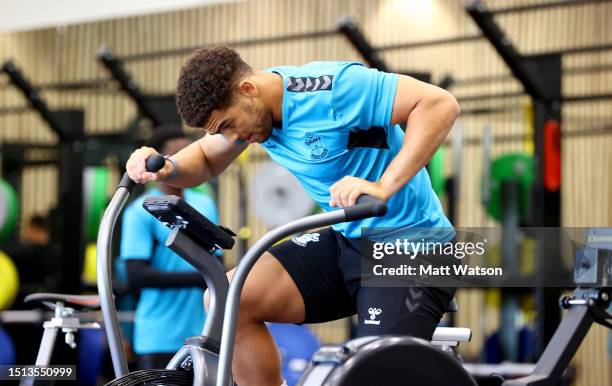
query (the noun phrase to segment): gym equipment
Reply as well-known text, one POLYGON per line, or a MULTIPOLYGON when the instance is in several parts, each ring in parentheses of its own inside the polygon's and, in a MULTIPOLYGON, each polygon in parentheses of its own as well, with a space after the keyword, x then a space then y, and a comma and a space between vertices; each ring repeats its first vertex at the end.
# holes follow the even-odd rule
MULTIPOLYGON (((535 177, 535 166, 533 157, 529 155, 521 153, 513 153, 503 155, 493 160, 490 166, 489 176, 490 180, 482 183, 490 189, 484 193, 486 207, 488 215, 501 222, 503 205, 502 192, 502 186, 503 182, 516 182, 519 186, 519 210, 521 217, 524 217, 529 208, 529 200, 531 188, 535 177)), ((486 167, 487 163, 482 166, 486 167)))
POLYGON ((99 385, 99 378, 104 368, 104 363, 105 355, 108 349, 103 329, 85 329, 79 333, 78 342, 79 351, 78 354, 77 378, 80 386, 94 386, 99 385))
POLYGON ((585 248, 577 249, 574 270, 574 282, 580 285, 591 286, 602 286, 607 287, 612 286, 612 228, 592 228, 587 231, 585 248))
POLYGON ((87 323, 81 323, 74 315, 85 310, 95 310, 100 308, 99 297, 96 295, 72 295, 52 293, 34 293, 25 297, 24 302, 40 302, 54 311, 54 317, 50 320, 44 322, 43 327, 45 329, 38 355, 36 360, 36 364, 44 365, 49 363, 51 353, 58 332, 60 328, 65 335, 65 343, 72 348, 76 348, 75 338, 74 333, 81 329, 91 328, 99 330, 100 326, 97 322, 87 323))
MULTIPOLYGON (((522 153, 512 153, 503 155, 491 161, 492 145, 493 141, 492 130, 490 126, 485 126, 483 133, 483 171, 481 197, 488 214, 495 219, 501 222, 501 263, 505 273, 513 278, 522 274, 520 263, 521 259, 517 240, 521 234, 519 227, 521 223, 528 223, 530 219, 530 204, 531 192, 535 177, 535 164, 532 156, 522 153)), ((501 326, 498 338, 502 352, 501 359, 515 362, 519 360, 519 334, 521 327, 516 318, 521 312, 519 295, 516 291, 508 289, 502 289, 501 316, 501 326)))
MULTIPOLYGON (((171 383, 178 385, 204 384, 204 378, 214 377, 214 373, 209 375, 208 370, 214 370, 214 355, 210 356, 210 350, 218 346, 214 338, 220 339, 220 316, 215 311, 217 288, 227 290, 227 281, 222 263, 213 254, 205 251, 216 249, 215 244, 221 248, 233 245, 233 239, 226 233, 223 241, 215 240, 212 246, 196 235, 195 239, 204 244, 200 245, 187 236, 177 227, 168 240, 173 237, 183 241, 182 245, 192 252, 198 259, 188 261, 201 271, 211 291, 212 305, 204 325, 203 334, 212 337, 207 341, 203 338, 191 338, 181 350, 183 359, 190 357, 190 361, 182 360, 172 361, 167 370, 146 370, 129 373, 121 339, 121 334, 112 292, 112 242, 114 226, 135 184, 125 172, 103 216, 99 230, 97 244, 97 281, 106 332, 116 379, 108 384, 140 385, 150 381, 171 383), (192 365, 195 371, 187 371, 192 365)), ((162 156, 155 156, 147 160, 147 171, 157 171, 164 165, 165 161, 162 156)), ((182 221, 180 225, 186 229, 186 225, 182 221)), ((223 232, 220 228, 214 227, 219 232, 223 232)))
POLYGON ((10 257, 1 251, 0 252, 0 310, 7 309, 12 305, 18 293, 19 287, 19 278, 17 270, 13 262, 10 257))
POLYGON ((491 192, 491 158, 493 143, 493 137, 491 125, 486 125, 483 127, 482 140, 482 164, 481 193, 481 202, 486 208, 491 200, 490 194, 491 192))
MULTIPOLYGON (((261 254, 278 240, 295 233, 326 225, 384 214, 387 205, 368 197, 361 197, 356 206, 303 218, 270 231, 249 250, 237 266, 232 282, 228 284, 223 266, 213 252, 218 249, 230 249, 234 242, 231 231, 213 224, 176 196, 149 197, 142 205, 172 230, 165 244, 189 262, 202 273, 211 294, 209 313, 201 336, 189 338, 169 363, 165 370, 140 371, 128 374, 111 289, 110 255, 113 226, 135 183, 125 174, 104 215, 98 239, 98 283, 101 303, 114 369, 118 378, 108 385, 141 385, 150 381, 181 384, 228 386, 233 385, 230 374, 240 294, 249 272, 261 254)), ((475 381, 455 357, 436 345, 419 339, 401 336, 359 338, 341 345, 325 346, 316 353, 312 363, 300 385, 313 385, 356 386, 378 384, 389 386, 404 385, 407 379, 417 385, 447 385, 451 379, 453 385, 476 385, 475 381)), ((563 299, 561 305, 568 310, 568 316, 563 321, 531 375, 520 379, 504 382, 505 386, 532 385, 556 385, 593 322, 611 327, 612 316, 606 310, 610 303, 610 288, 578 288, 573 297, 563 299)), ((439 345, 451 346, 469 338, 469 329, 436 329, 434 337, 439 345)), ((149 171, 158 170, 164 163, 162 157, 153 157, 147 162, 149 171)))
POLYGON ((612 315, 608 310, 612 293, 612 288, 579 288, 575 290, 572 296, 565 296, 561 298, 560 303, 561 308, 568 310, 567 314, 560 324, 537 364, 532 374, 525 377, 504 382, 502 386, 550 386, 557 385, 568 365, 593 323, 597 323, 612 329, 612 315))
MULTIPOLYGON (((417 385, 447 385, 451 379, 453 385, 469 384, 468 379, 456 378, 453 372, 455 365, 444 362, 445 358, 432 351, 431 346, 425 342, 414 339, 394 338, 404 340, 405 350, 397 351, 397 341, 383 341, 390 338, 382 338, 380 342, 369 337, 356 340, 341 346, 322 348, 313 359, 313 365, 306 374, 316 377, 311 384, 304 381, 299 385, 333 385, 337 386, 382 384, 389 385, 397 385, 406 384, 406 379, 417 385), (398 378, 382 379, 381 374, 387 375, 387 371, 393 371, 398 378), (390 368, 389 363, 396 363, 397 367, 390 368)), ((567 314, 558 327, 549 344, 529 375, 506 381, 501 374, 520 374, 531 369, 530 365, 513 365, 503 364, 499 366, 463 365, 470 373, 489 385, 516 386, 558 386, 570 362, 593 323, 597 323, 612 329, 612 315, 608 310, 612 296, 612 288, 608 286, 591 288, 577 288, 571 296, 563 297, 560 301, 561 308, 566 309, 567 314), (495 373, 500 374, 491 377, 495 373)), ((607 245, 598 247, 598 255, 604 255, 606 267, 612 267, 612 236, 607 245)), ((607 234, 612 235, 612 230, 608 230, 607 234)))
POLYGON ((251 206, 254 212, 268 227, 272 228, 308 215, 313 211, 314 203, 295 176, 292 175, 288 170, 277 164, 271 161, 261 162, 258 172, 251 180, 250 201, 255 204, 251 206))
MULTIPOLYGON (((240 293, 248 273, 262 253, 276 242, 290 235, 317 227, 374 216, 383 215, 386 211, 386 204, 368 197, 362 197, 356 206, 331 212, 308 216, 272 230, 255 244, 240 261, 231 284, 227 280, 224 267, 214 254, 215 250, 231 248, 234 244, 233 233, 226 228, 216 226, 176 196, 148 197, 142 205, 172 230, 165 244, 193 265, 203 276, 208 286, 211 296, 210 306, 201 336, 189 338, 164 370, 138 371, 128 374, 112 292, 111 259, 111 243, 114 224, 134 185, 126 174, 122 179, 103 217, 98 238, 97 250, 98 262, 98 286, 106 331, 115 373, 118 378, 107 385, 139 385, 154 380, 168 382, 170 376, 175 384, 231 386, 230 367, 235 336, 236 322, 240 293)), ((452 329, 436 330, 435 337, 440 338, 439 344, 452 344, 469 338, 469 330, 460 328, 461 336, 452 329)), ((151 157, 147 162, 147 170, 157 170, 165 163, 162 157, 151 157)), ((433 347, 432 352, 445 358, 450 358, 441 348, 433 347)), ((457 361, 452 360, 454 368, 468 377, 457 361)))
POLYGON ((349 386, 381 385, 396 386, 409 384, 420 385, 450 385, 459 386, 468 385, 473 386, 477 384, 462 366, 455 356, 449 355, 441 349, 421 339, 409 337, 389 336, 375 336, 354 339, 342 345, 324 347, 316 353, 312 360, 312 364, 299 384, 301 386, 319 385, 349 386))
MULTIPOLYGON (((48 365, 50 364, 57 335, 60 330, 64 333, 64 342, 73 349, 77 347, 74 334, 81 329, 100 329, 100 325, 96 322, 87 323, 83 323, 74 315, 78 312, 85 310, 92 310, 99 309, 100 304, 98 295, 72 295, 52 293, 35 293, 27 296, 24 300, 26 302, 40 302, 54 311, 54 316, 51 320, 45 321, 43 325, 44 331, 36 359, 35 365, 48 365)), ((20 382, 20 386, 29 386, 33 384, 34 379, 26 378, 20 382)))
POLYGON ((450 222, 455 223, 459 213, 459 206, 458 204, 461 200, 461 191, 463 163, 464 141, 464 125, 460 122, 456 122, 452 129, 451 139, 452 151, 452 175, 446 179, 445 184, 447 195, 447 210, 446 212, 450 222))
POLYGON ((432 187, 435 192, 441 199, 444 193, 445 187, 444 165, 445 151, 444 146, 440 146, 434 154, 427 166, 431 181, 432 187))
POLYGON ((9 237, 13 232, 16 226, 18 220, 19 206, 18 196, 13 188, 9 183, 2 179, 0 179, 0 242, 9 237))
POLYGON ((274 323, 268 323, 267 326, 270 333, 273 337, 279 350, 281 357, 282 373, 283 377, 289 386, 295 386, 298 382, 307 368, 313 355, 320 348, 320 343, 314 334, 306 326, 301 325, 274 323))
POLYGON ((89 243, 86 247, 85 252, 85 256, 83 264, 83 271, 81 276, 81 280, 84 284, 89 285, 95 285, 96 281, 96 243, 89 243))
POLYGON ((15 347, 12 340, 10 336, 0 325, 0 365, 10 365, 15 364, 16 353, 15 352, 15 347))
POLYGON ((446 146, 440 146, 427 165, 427 169, 431 180, 432 188, 438 197, 445 205, 445 212, 451 223, 454 223, 458 213, 458 204, 461 194, 460 190, 462 170, 464 141, 464 125, 460 122, 456 122, 451 131, 451 138, 452 160, 448 155, 446 146), (449 159, 452 166, 451 176, 445 177, 445 163, 449 163, 449 159))
POLYGON ((88 167, 84 169, 83 184, 83 209, 84 219, 83 224, 85 227, 87 240, 95 240, 97 236, 99 224, 107 202, 107 194, 109 186, 110 173, 106 167, 88 167))

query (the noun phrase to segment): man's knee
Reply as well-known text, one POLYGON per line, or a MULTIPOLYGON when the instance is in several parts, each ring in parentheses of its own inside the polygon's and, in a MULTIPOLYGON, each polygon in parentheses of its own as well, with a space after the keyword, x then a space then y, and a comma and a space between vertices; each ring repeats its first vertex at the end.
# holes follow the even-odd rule
POLYGON ((208 313, 210 305, 210 298, 209 291, 207 288, 204 293, 204 301, 205 311, 208 313))
POLYGON ((276 260, 273 256, 266 252, 257 262, 253 269, 249 274, 246 281, 241 294, 240 305, 240 318, 245 319, 254 320, 260 322, 266 321, 266 314, 270 311, 266 304, 268 299, 274 296, 275 286, 270 283, 269 271, 261 268, 269 265, 271 260, 276 260))
MULTIPOLYGON (((261 287, 259 278, 256 269, 249 274, 249 275, 241 293, 240 306, 240 316, 252 318, 257 315, 262 313, 257 311, 261 304, 260 296, 264 296, 265 289, 261 287)), ((210 292, 207 288, 204 294, 204 302, 206 311, 208 312, 210 305, 210 292)), ((230 283, 235 272, 235 268, 226 273, 228 280, 230 283)), ((258 260, 257 265, 267 260, 266 253, 258 260)))

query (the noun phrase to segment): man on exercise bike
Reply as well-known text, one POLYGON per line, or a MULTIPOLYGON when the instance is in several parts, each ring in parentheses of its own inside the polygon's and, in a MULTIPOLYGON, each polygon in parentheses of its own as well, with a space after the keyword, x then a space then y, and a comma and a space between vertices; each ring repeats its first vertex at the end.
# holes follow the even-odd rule
POLYGON ((410 335, 429 340, 454 294, 454 288, 374 288, 360 286, 361 227, 424 228, 450 228, 424 166, 445 139, 459 112, 457 101, 446 91, 403 75, 380 72, 357 63, 341 62, 313 62, 300 67, 286 66, 257 70, 245 63, 235 50, 225 46, 199 50, 186 63, 180 73, 177 89, 177 104, 180 115, 187 125, 201 128, 208 134, 168 159, 166 165, 157 173, 145 172, 145 161, 156 150, 144 147, 133 152, 126 167, 131 178, 138 183, 155 180, 177 187, 193 186, 217 176, 251 143, 260 143, 272 159, 292 172, 300 181, 310 196, 325 210, 353 205, 360 195, 367 194, 386 201, 389 208, 387 216, 342 224, 276 245, 260 258, 249 275, 242 291, 232 372, 239 386, 275 386, 283 384, 278 352, 264 322, 305 323, 326 322, 358 313, 357 336, 392 334, 410 335), (399 124, 407 124, 405 134, 399 124), (376 310, 373 320, 370 310, 376 310))

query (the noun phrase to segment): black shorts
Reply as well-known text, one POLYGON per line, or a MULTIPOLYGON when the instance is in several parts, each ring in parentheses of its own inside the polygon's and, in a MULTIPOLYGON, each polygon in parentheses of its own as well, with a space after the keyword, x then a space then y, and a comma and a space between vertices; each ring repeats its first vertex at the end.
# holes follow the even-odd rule
POLYGON ((455 292, 454 288, 386 287, 361 287, 360 282, 360 239, 348 239, 330 228, 326 228, 287 240, 272 247, 269 252, 279 260, 295 282, 304 300, 306 314, 304 323, 315 323, 331 321, 356 314, 358 315, 357 336, 384 335, 382 334, 409 335, 430 340, 434 331, 442 316, 446 312, 455 292))

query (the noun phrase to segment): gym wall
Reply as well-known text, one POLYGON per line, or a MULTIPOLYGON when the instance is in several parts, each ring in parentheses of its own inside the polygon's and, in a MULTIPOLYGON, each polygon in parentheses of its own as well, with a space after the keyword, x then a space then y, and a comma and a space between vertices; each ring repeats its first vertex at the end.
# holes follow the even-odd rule
MULTIPOLYGON (((109 77, 95 57, 96 48, 105 43, 121 56, 161 50, 333 29, 341 15, 352 15, 374 47, 478 34, 478 29, 464 11, 462 1, 444 0, 425 2, 390 0, 261 0, 217 5, 195 9, 27 32, 0 34, 0 61, 12 58, 34 84, 88 81, 109 77)), ((474 39, 467 42, 420 46, 407 49, 385 50, 381 55, 393 71, 430 71, 435 84, 447 73, 462 81, 490 75, 503 79, 487 82, 460 82, 450 90, 457 96, 464 111, 480 108, 509 108, 501 113, 463 115, 460 119, 466 134, 463 157, 457 226, 493 226, 480 203, 480 183, 482 150, 480 141, 484 125, 491 125, 495 137, 506 138, 495 142, 492 155, 529 148, 521 136, 530 133, 525 119, 529 99, 525 96, 493 97, 521 91, 520 83, 510 77, 508 69, 486 39, 474 39), (484 95, 492 96, 469 101, 469 96, 484 95)), ((612 98, 596 101, 568 103, 563 105, 562 222, 564 226, 609 226, 612 222, 612 179, 609 171, 612 166, 612 98)), ((495 17, 521 53, 530 54, 612 42, 612 3, 592 4, 507 14, 495 17)), ((41 92, 52 108, 83 108, 86 112, 86 131, 92 133, 122 130, 136 113, 135 105, 113 85, 105 84, 96 89, 71 92, 48 90, 41 92)), ((238 47, 245 60, 256 67, 284 64, 299 64, 313 60, 360 60, 359 56, 342 35, 327 37, 238 47)), ((612 71, 597 69, 612 64, 612 49, 564 56, 563 95, 612 94, 612 71)), ((147 93, 172 93, 180 66, 189 55, 177 55, 129 61, 126 68, 147 93)), ((607 331, 595 326, 577 356, 582 385, 612 385, 607 346, 607 331)), ((0 141, 55 141, 54 136, 34 111, 0 115, 0 141)), ((45 169, 32 172, 35 177, 24 179, 22 218, 54 204, 53 185, 44 181, 55 181, 54 170, 45 169)), ((220 208, 223 223, 235 230, 238 220, 237 167, 233 166, 220 181, 220 208)), ((483 295, 476 291, 463 291, 459 297, 461 308, 456 322, 477 330, 486 326, 482 317, 483 295)), ((23 106, 23 98, 0 77, 0 108, 23 106)), ((245 166, 247 177, 255 172, 264 152, 256 146, 245 166)), ((488 0, 491 9, 534 3, 530 1, 488 0)), ((255 240, 266 229, 252 214, 247 219, 255 240)), ((475 334, 475 340, 463 348, 467 356, 480 350, 481 337, 475 334)), ((326 340, 343 340, 343 328, 327 330, 326 340)))

